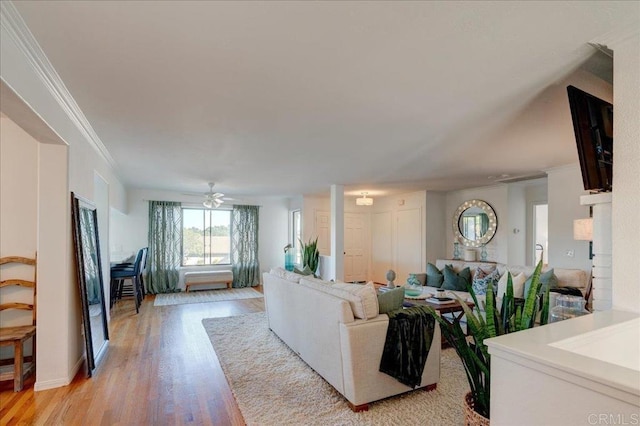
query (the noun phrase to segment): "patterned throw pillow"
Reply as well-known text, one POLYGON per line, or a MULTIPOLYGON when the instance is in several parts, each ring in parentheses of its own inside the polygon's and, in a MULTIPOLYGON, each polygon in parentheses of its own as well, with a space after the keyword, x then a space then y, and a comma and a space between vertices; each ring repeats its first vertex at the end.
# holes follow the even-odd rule
POLYGON ((495 290, 497 289, 498 282, 500 278, 499 272, 495 268, 492 272, 488 273, 478 267, 474 276, 472 284, 472 287, 476 295, 486 295, 487 289, 490 282, 495 290))
POLYGON ((458 273, 455 272, 451 265, 445 265, 443 272, 444 278, 444 282, 442 288, 446 290, 463 291, 467 291, 467 285, 471 283, 471 274, 469 266, 465 268, 458 273))

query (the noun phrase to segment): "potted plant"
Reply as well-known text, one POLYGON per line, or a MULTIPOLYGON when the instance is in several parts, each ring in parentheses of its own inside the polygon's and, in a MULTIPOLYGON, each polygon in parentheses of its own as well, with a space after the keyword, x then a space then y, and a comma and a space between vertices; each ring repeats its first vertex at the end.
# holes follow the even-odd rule
POLYGON ((517 303, 513 293, 512 275, 508 272, 507 288, 501 304, 501 309, 497 309, 495 293, 491 282, 487 288, 485 312, 486 320, 481 314, 477 297, 470 283, 466 285, 475 305, 473 310, 456 295, 465 312, 468 333, 471 338, 467 338, 458 320, 452 323, 443 320, 432 308, 426 307, 440 324, 442 334, 451 346, 454 347, 463 364, 471 390, 465 397, 465 424, 470 425, 480 424, 488 425, 490 417, 490 356, 483 340, 501 335, 534 327, 541 297, 543 297, 540 322, 542 326, 547 323, 549 308, 549 286, 540 294, 541 284, 539 280, 543 262, 539 262, 534 271, 530 288, 523 304, 517 303))
POLYGON ((318 237, 312 241, 311 238, 307 244, 306 244, 299 240, 301 245, 302 253, 302 264, 304 270, 308 267, 315 277, 319 264, 319 252, 317 248, 318 237))

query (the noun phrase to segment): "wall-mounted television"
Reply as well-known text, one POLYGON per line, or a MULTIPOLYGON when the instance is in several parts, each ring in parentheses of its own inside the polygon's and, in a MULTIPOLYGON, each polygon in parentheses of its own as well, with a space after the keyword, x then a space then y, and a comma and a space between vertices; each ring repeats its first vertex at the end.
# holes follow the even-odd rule
POLYGON ((568 86, 567 89, 582 176, 585 190, 597 192, 607 192, 612 190, 613 160, 613 105, 605 101, 587 93, 573 86, 568 86))

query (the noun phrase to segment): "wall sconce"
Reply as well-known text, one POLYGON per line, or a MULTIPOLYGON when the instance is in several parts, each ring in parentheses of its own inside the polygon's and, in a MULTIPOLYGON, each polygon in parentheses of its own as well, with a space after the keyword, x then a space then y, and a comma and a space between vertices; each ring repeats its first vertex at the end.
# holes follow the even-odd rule
POLYGON ((373 205, 373 199, 371 198, 367 198, 367 196, 368 192, 362 192, 362 197, 356 199, 356 205, 361 206, 369 206, 373 205))
POLYGON ((593 218, 588 218, 586 219, 578 219, 574 220, 573 228, 573 232, 574 240, 589 241, 589 258, 592 259, 593 257, 592 247, 593 235, 593 218))

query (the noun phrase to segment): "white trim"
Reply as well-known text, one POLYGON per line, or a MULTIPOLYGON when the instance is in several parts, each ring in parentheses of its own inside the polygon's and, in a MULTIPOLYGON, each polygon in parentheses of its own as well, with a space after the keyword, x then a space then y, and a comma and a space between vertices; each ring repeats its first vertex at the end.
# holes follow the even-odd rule
POLYGON ((612 50, 615 50, 615 46, 640 33, 640 29, 638 27, 636 23, 634 23, 624 26, 620 26, 602 35, 598 36, 591 40, 592 43, 600 44, 606 46, 612 50))
POLYGON ((34 391, 41 391, 61 387, 69 385, 73 380, 80 368, 83 364, 85 359, 84 356, 81 356, 76 363, 67 378, 63 378, 50 380, 46 381, 37 381, 34 385, 34 391))
POLYGON ((19 13, 11 1, 1 1, 0 6, 0 21, 19 50, 25 57, 35 73, 88 142, 116 172, 118 169, 116 162, 93 129, 91 125, 41 48, 19 13))

